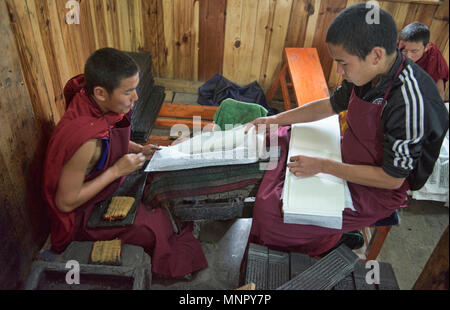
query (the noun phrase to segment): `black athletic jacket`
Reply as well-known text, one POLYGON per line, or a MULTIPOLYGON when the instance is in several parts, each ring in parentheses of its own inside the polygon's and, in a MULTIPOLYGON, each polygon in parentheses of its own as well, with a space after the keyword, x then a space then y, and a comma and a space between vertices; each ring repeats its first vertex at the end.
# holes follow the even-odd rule
MULTIPOLYGON (((420 189, 426 182, 433 170, 435 162, 439 156, 441 145, 449 126, 449 116, 433 80, 423 69, 407 58, 404 64, 404 68, 396 80, 382 110, 382 130, 384 134, 384 140, 383 144, 384 154, 383 170, 391 176, 400 178, 407 177, 412 190, 420 189)), ((397 58, 389 73, 381 77, 379 82, 373 89, 369 83, 362 87, 358 87, 344 80, 342 84, 332 95, 330 99, 334 111, 338 113, 347 109, 349 100, 354 86, 357 93, 361 92, 363 100, 376 104, 380 104, 391 82, 401 63, 401 53, 397 50, 397 58)))

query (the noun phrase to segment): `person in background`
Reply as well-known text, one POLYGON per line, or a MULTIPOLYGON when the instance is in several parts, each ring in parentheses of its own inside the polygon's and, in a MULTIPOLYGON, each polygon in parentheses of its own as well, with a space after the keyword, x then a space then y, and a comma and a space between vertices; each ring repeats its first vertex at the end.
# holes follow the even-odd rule
POLYGON ((444 96, 446 84, 449 78, 449 69, 444 57, 436 45, 430 42, 430 32, 427 26, 417 22, 413 22, 402 29, 399 35, 398 42, 398 46, 402 53, 404 54, 418 65, 432 77, 436 84, 442 99, 444 100, 444 96))

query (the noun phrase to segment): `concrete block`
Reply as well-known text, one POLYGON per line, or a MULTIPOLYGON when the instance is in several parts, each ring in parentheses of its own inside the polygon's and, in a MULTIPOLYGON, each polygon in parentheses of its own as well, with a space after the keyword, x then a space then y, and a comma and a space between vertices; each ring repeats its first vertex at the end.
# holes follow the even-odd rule
POLYGON ((93 242, 75 242, 70 244, 66 250, 53 261, 35 261, 32 266, 30 273, 25 286, 25 290, 85 290, 98 289, 107 290, 111 289, 130 290, 142 290, 151 288, 152 275, 151 272, 151 260, 141 247, 126 244, 122 245, 121 266, 115 266, 92 264, 88 264, 93 242), (68 261, 75 261, 79 263, 80 284, 68 284, 66 281, 66 274, 73 269, 73 266, 65 267, 68 261))

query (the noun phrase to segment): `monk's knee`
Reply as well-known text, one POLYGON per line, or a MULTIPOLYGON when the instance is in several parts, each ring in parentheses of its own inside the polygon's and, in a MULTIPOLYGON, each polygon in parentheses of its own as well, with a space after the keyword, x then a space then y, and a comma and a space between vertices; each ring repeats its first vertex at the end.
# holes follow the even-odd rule
POLYGON ((145 248, 151 249, 154 247, 155 241, 155 235, 153 231, 144 223, 135 223, 131 228, 132 233, 131 234, 131 240, 133 244, 139 245, 145 248))

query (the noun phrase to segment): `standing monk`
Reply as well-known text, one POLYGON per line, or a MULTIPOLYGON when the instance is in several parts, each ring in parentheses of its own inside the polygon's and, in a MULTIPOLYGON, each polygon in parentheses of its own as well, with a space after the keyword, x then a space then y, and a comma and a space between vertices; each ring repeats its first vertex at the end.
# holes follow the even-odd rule
POLYGON ((84 74, 72 78, 65 87, 66 112, 52 134, 46 154, 43 183, 43 193, 48 206, 48 212, 50 219, 52 249, 61 253, 71 241, 90 241, 120 239, 125 243, 141 246, 152 258, 152 272, 168 277, 181 277, 207 266, 200 244, 192 235, 192 227, 188 225, 180 234, 176 235, 173 231, 169 216, 164 209, 148 210, 141 202, 133 225, 129 227, 90 229, 86 225, 95 205, 105 200, 113 194, 127 175, 142 167, 143 163, 151 157, 157 147, 152 145, 143 146, 130 141, 130 121, 133 105, 138 99, 136 89, 139 83, 139 68, 132 58, 120 51, 110 48, 105 48, 94 52, 87 61, 84 74))

